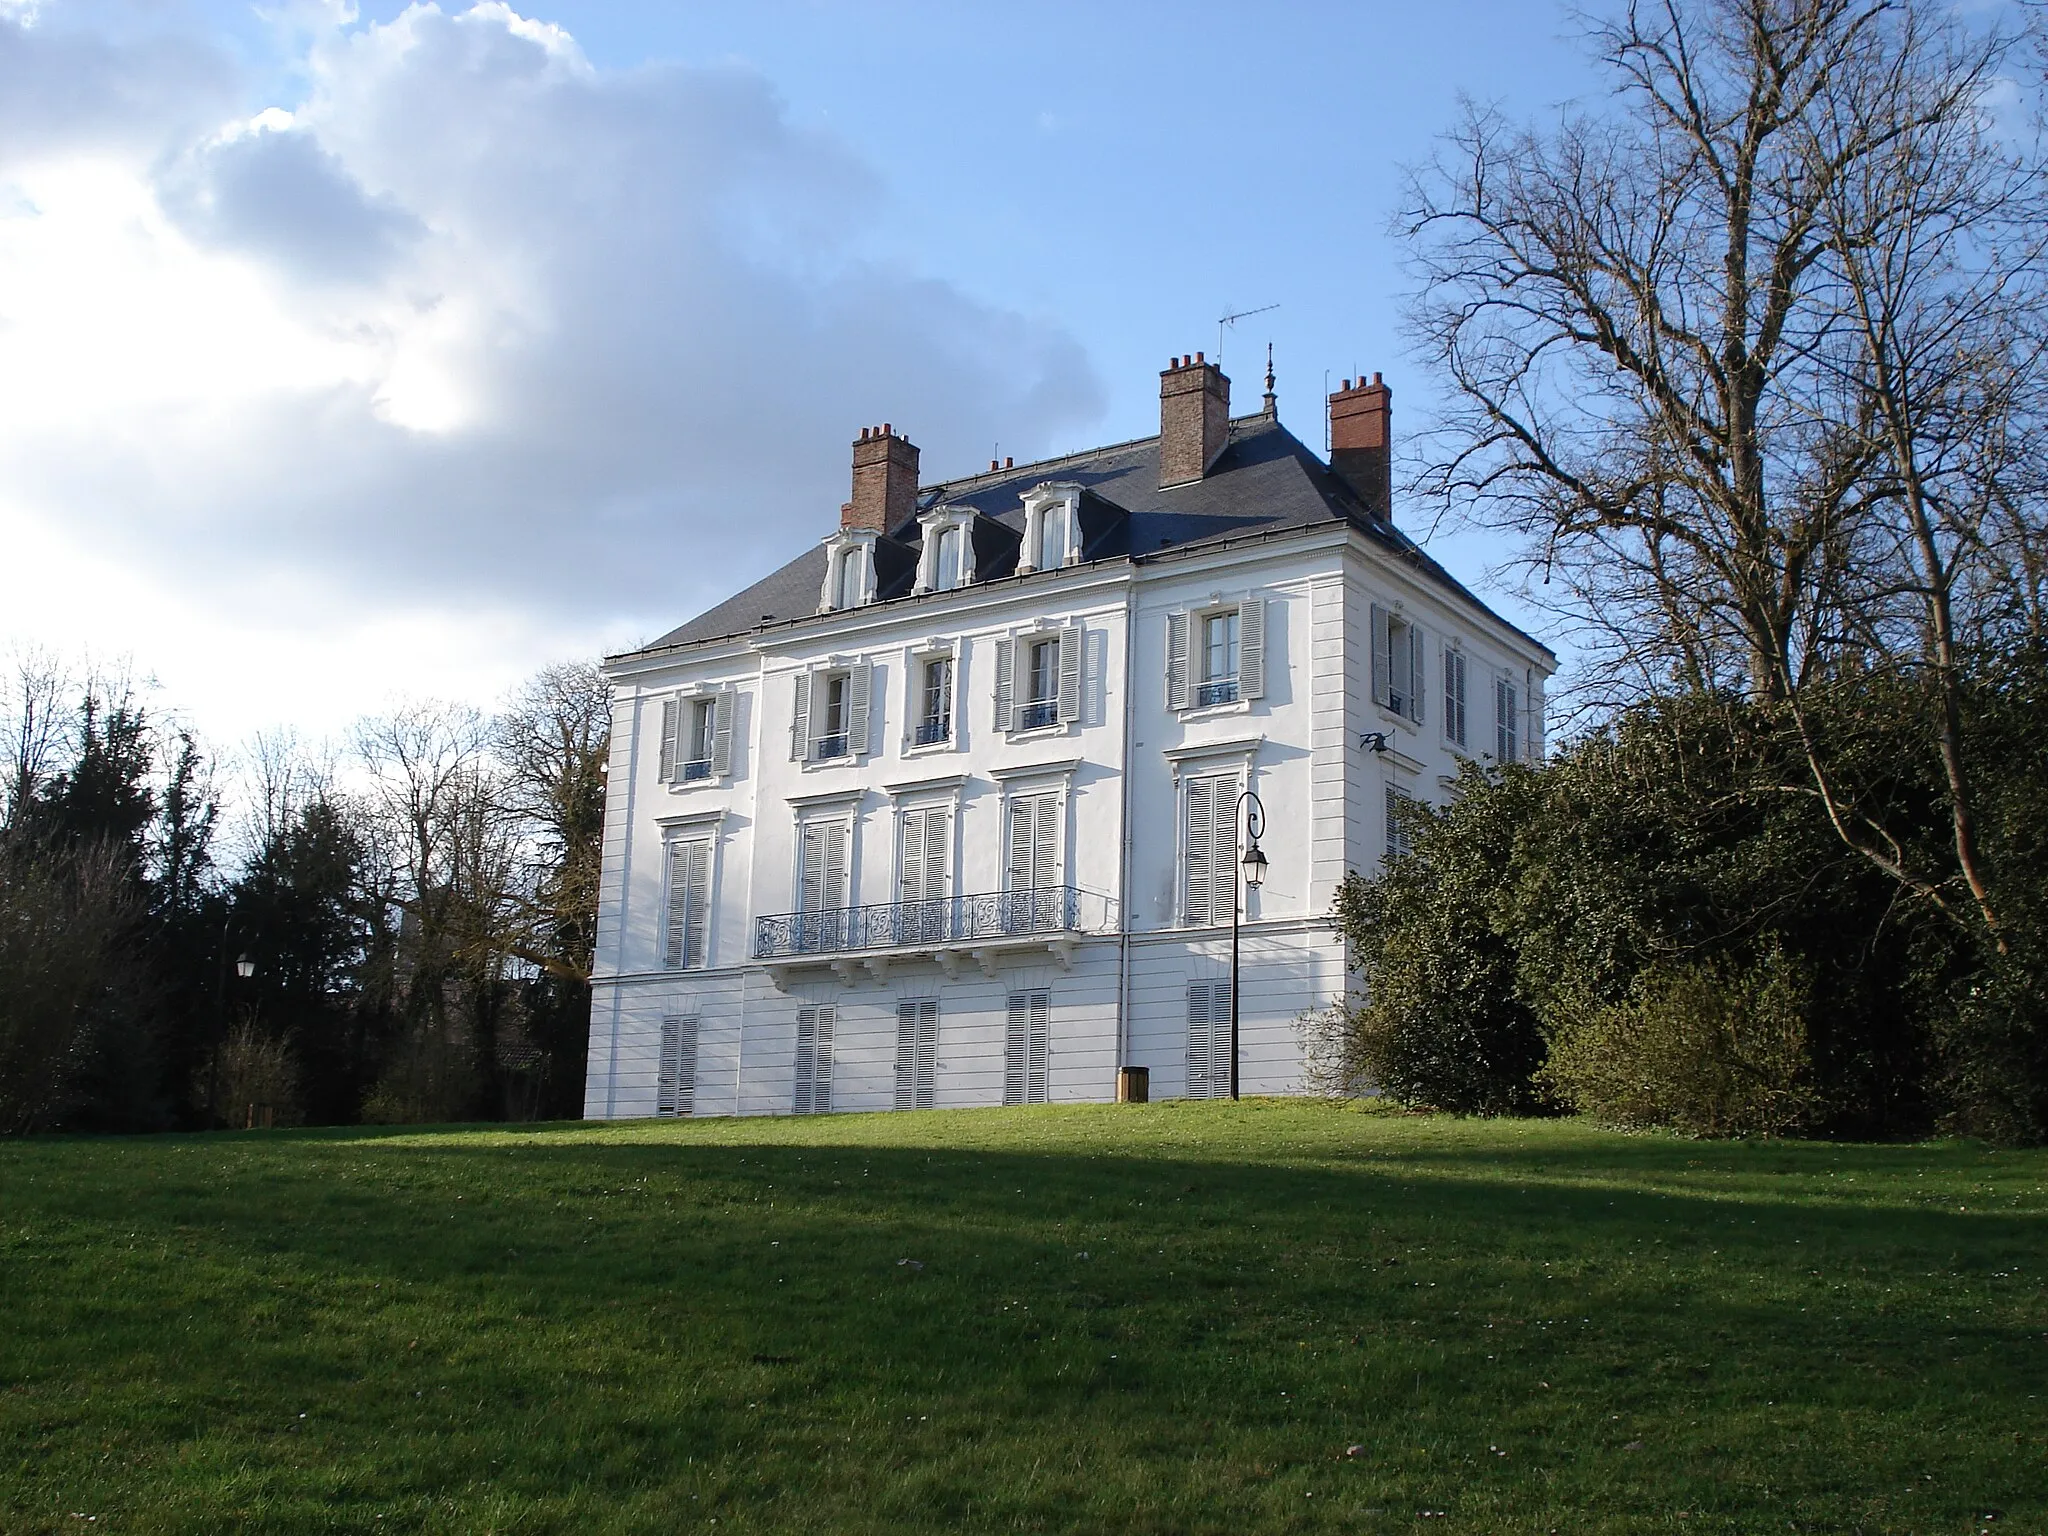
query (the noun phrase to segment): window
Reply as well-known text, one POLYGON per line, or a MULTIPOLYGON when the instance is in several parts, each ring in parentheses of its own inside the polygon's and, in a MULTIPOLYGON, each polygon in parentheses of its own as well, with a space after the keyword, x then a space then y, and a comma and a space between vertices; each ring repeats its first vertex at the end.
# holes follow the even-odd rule
POLYGON ((1187 993, 1188 1034, 1187 1039, 1187 1096, 1193 1098, 1227 1097, 1230 1091, 1231 1065, 1229 1014, 1230 992, 1228 981, 1190 982, 1187 993))
POLYGON ((1240 783, 1235 775, 1206 775, 1185 780, 1185 826, 1183 884, 1183 920, 1189 925, 1200 926, 1229 921, 1237 904, 1238 846, 1236 819, 1240 783))
POLYGON ((1235 702, 1238 697, 1240 646, 1239 638, 1240 616, 1237 609, 1206 615, 1202 621, 1202 650, 1201 681, 1197 690, 1196 702, 1198 707, 1235 702))
POLYGON ((865 758, 869 748, 869 722, 873 667, 864 661, 849 667, 800 673, 796 678, 792 730, 792 755, 796 760, 813 763, 865 758))
POLYGON ((1068 516, 1066 506, 1056 503, 1043 507, 1036 520, 1036 538, 1032 552, 1033 567, 1040 570, 1057 568, 1064 564, 1067 548, 1067 532, 1068 516))
POLYGON ((900 818, 898 869, 898 917, 896 941, 902 943, 936 942, 951 937, 949 885, 952 814, 949 805, 905 809, 900 818))
POLYGON ((951 738, 954 662, 951 656, 931 657, 923 663, 918 718, 914 733, 915 744, 921 746, 947 742, 951 738))
POLYGON ((1022 795, 1009 801, 1003 925, 1006 932, 1021 933, 1048 931, 1063 925, 1064 910, 1058 865, 1060 847, 1061 797, 1055 792, 1022 795))
POLYGON ((836 1009, 830 1006, 805 1006, 798 1009, 793 1109, 796 1114, 830 1113, 831 1093, 833 1038, 836 1022, 836 1009))
POLYGON ((828 952, 846 947, 850 823, 842 820, 807 822, 801 829, 799 844, 798 901, 800 933, 799 950, 805 952, 828 952))
POLYGON ((713 735, 717 711, 716 701, 708 698, 690 700, 688 729, 681 778, 687 782, 710 777, 712 770, 711 756, 713 735))
POLYGON ((667 846, 667 909, 663 965, 668 968, 697 968, 706 964, 710 885, 710 843, 707 839, 673 840, 667 846))
POLYGON ((1466 672, 1466 657, 1459 651, 1446 647, 1443 654, 1445 720, 1444 725, 1446 739, 1462 748, 1468 746, 1466 713, 1467 695, 1466 672))
POLYGON ((857 545, 841 551, 836 558, 832 603, 834 609, 849 609, 859 605, 862 593, 865 550, 857 545))
POLYGON ((1505 678, 1495 680, 1495 706, 1496 728, 1495 755, 1498 761, 1504 763, 1516 761, 1519 751, 1519 693, 1514 683, 1505 678))
POLYGON ((1006 732, 1040 729, 1079 722, 1083 703, 1082 672, 1083 630, 1070 624, 1055 632, 1017 637, 999 643, 996 648, 995 711, 998 726, 1006 732))
POLYGON ((677 696, 663 700, 660 772, 664 782, 679 785, 722 777, 729 771, 733 696, 728 691, 694 696, 677 696))
POLYGON ((938 999, 904 999, 899 1002, 894 1107, 900 1110, 933 1107, 935 1097, 936 1047, 938 1031, 938 999))
POLYGON ((662 1117, 687 1117, 693 1113, 697 1054, 698 1019, 694 1016, 668 1016, 662 1020, 658 1057, 655 1114, 662 1117))
POLYGON ((1027 646, 1028 670, 1028 692, 1019 727, 1026 730, 1054 725, 1059 721, 1058 703, 1059 643, 1056 638, 1033 641, 1027 646))
POLYGON ((959 525, 949 525, 938 531, 935 543, 932 578, 934 590, 945 591, 955 589, 963 584, 965 575, 963 559, 965 536, 959 525))
POLYGON ((1260 699, 1264 694, 1266 600, 1255 595, 1238 604, 1191 614, 1168 614, 1166 685, 1168 706, 1177 711, 1260 699))
POLYGON ((1375 604, 1370 611, 1374 701, 1419 725, 1424 718, 1424 634, 1419 627, 1392 611, 1375 604))
POLYGON ((1385 836, 1386 860, 1391 860, 1408 855, 1412 850, 1412 834, 1416 803, 1408 793, 1391 784, 1385 787, 1385 836))
POLYGON ((1009 994, 1005 1057, 1004 1104, 1009 1105, 1047 1102, 1047 1066, 1049 1051, 1049 989, 1036 989, 1009 994))

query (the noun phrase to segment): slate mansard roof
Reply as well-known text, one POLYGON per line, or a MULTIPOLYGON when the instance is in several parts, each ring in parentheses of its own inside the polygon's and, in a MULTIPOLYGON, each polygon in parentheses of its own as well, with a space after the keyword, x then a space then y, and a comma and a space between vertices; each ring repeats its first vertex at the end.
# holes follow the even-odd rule
MULTIPOLYGON (((1253 536, 1346 522, 1451 592, 1511 629, 1398 529, 1372 515, 1349 486, 1269 412, 1232 419, 1227 444, 1201 480, 1160 489, 1158 436, 923 487, 916 502, 921 513, 939 506, 972 510, 1022 538, 1024 493, 1050 480, 1081 485, 1082 564, 1109 559, 1151 560, 1163 554, 1253 536)), ((628 656, 646 656, 821 616, 817 613, 828 557, 821 541, 770 575, 628 656)), ((911 570, 882 587, 877 602, 907 597, 915 574, 911 570)), ((977 574, 976 589, 1014 576, 1014 548, 1006 564, 977 574)), ((922 533, 914 517, 888 536, 914 551, 922 533)))

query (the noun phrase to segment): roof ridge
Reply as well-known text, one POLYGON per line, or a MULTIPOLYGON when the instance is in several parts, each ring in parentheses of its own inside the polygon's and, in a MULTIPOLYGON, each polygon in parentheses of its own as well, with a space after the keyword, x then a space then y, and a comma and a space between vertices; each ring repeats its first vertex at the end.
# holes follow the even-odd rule
MULTIPOLYGON (((989 481, 998 481, 1040 468, 1058 466, 1159 441, 1158 432, 1146 436, 1097 446, 1043 459, 920 485, 918 491, 920 497, 928 491, 948 491, 960 487, 974 487, 989 481)), ((1278 417, 1261 410, 1230 418, 1228 424, 1232 429, 1246 423, 1269 421, 1278 426, 1278 417)))

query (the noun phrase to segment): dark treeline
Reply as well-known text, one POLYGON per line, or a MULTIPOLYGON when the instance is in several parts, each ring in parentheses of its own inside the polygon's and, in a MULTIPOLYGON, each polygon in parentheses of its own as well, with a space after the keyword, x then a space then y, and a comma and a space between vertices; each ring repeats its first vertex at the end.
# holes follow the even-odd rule
POLYGON ((557 666, 528 681, 495 719, 456 707, 413 705, 359 725, 345 749, 323 763, 286 738, 260 739, 248 757, 234 826, 227 825, 213 764, 190 733, 164 724, 121 679, 72 680, 48 657, 26 657, 14 671, 7 708, 8 781, 0 832, 0 1131, 120 1131, 227 1125, 526 1119, 580 1114, 608 714, 607 690, 590 666, 557 666))
POLYGON ((1648 0, 1591 14, 1585 39, 1613 94, 1536 128, 1475 108, 1413 179, 1404 223, 1421 283, 1409 321, 1453 391, 1419 477, 1425 497, 1516 540, 1533 586, 1579 642, 1580 735, 1548 765, 1473 768, 1442 813, 1418 813, 1413 856, 1346 888, 1338 914, 1355 944, 1366 997, 1332 1021, 1329 1070, 1411 1100, 1479 1111, 1567 1108, 1698 1131, 1900 1134, 1941 1126, 2017 1141, 2048 1137, 2048 756, 2041 743, 2048 670, 2048 162, 2041 148, 2042 40, 1997 14, 1891 0, 1648 0))

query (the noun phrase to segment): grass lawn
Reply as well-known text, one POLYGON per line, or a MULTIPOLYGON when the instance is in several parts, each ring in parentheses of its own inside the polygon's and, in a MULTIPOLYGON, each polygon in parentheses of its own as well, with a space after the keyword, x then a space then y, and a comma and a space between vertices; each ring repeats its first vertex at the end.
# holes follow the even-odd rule
POLYGON ((2048 1532, 2048 1156, 1961 1145, 1704 1144, 1602 1133, 1575 1123, 1483 1123, 1298 1101, 390 1133, 290 1132, 0 1144, 0 1531, 967 1531, 2048 1532))

